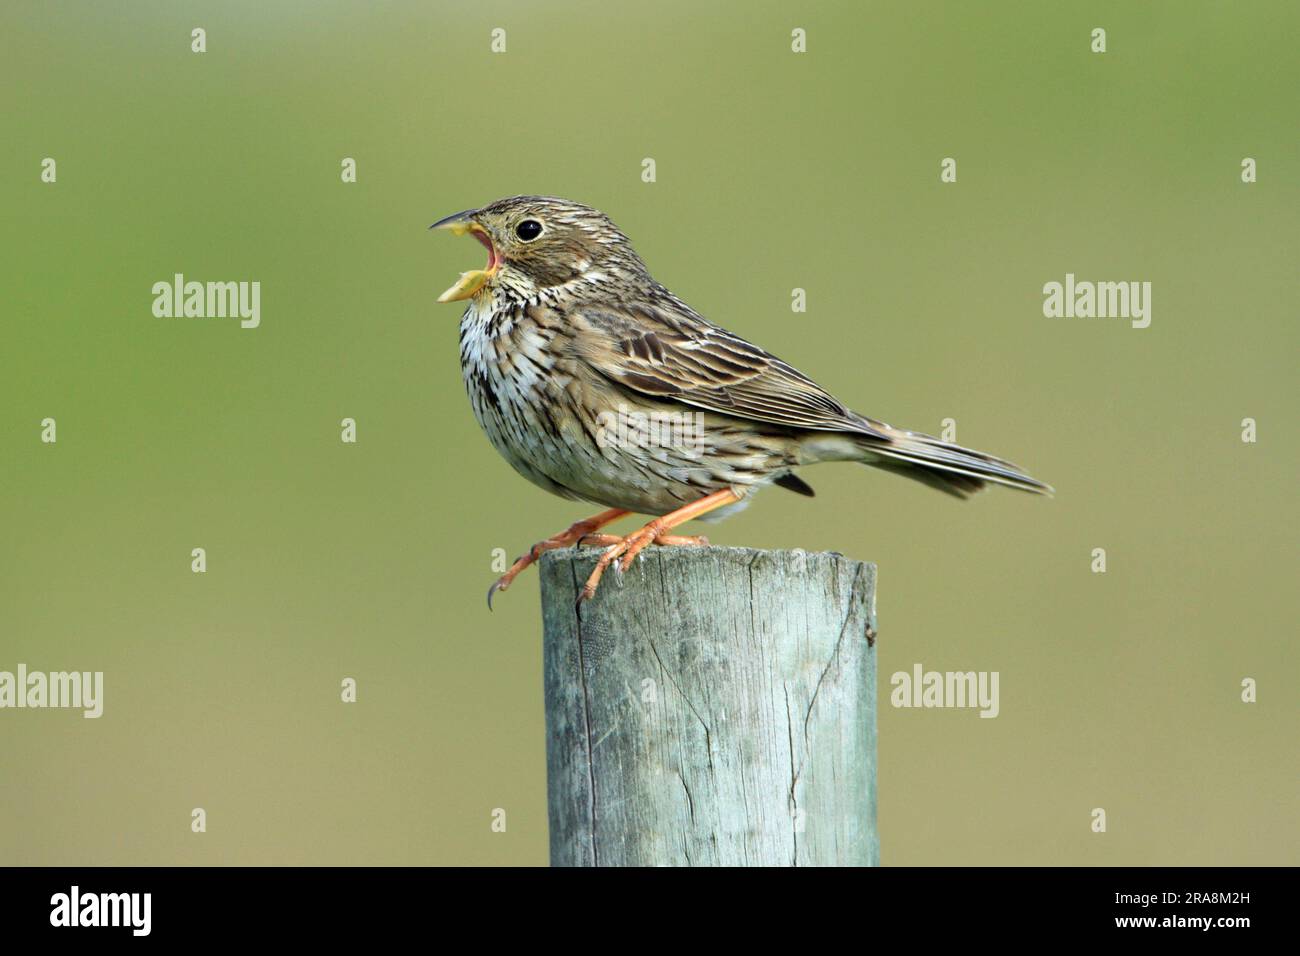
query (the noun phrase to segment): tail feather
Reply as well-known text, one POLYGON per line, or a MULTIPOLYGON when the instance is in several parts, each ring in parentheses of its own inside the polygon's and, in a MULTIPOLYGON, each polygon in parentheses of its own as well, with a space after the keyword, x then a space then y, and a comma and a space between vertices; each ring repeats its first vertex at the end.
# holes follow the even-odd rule
POLYGON ((1012 463, 978 451, 947 443, 932 436, 890 428, 887 439, 864 437, 860 445, 867 454, 867 464, 911 478, 960 498, 968 497, 989 482, 1032 493, 1050 495, 1054 492, 1050 486, 1033 478, 1012 463))
POLYGON ((963 500, 986 487, 984 481, 966 475, 899 461, 880 461, 869 463, 871 467, 920 482, 934 489, 963 500))

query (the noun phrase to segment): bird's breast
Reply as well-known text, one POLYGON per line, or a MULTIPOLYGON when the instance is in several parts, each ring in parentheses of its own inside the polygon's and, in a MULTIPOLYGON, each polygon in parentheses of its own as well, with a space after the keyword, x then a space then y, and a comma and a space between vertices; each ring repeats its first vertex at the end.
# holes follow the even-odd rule
POLYGON ((569 494, 562 482, 554 478, 555 444, 559 437, 555 411, 555 395, 564 389, 569 377, 556 368, 557 357, 553 345, 555 331, 541 324, 523 310, 495 309, 474 299, 462 319, 460 330, 460 356, 463 376, 473 412, 493 446, 526 478, 558 494, 569 494))

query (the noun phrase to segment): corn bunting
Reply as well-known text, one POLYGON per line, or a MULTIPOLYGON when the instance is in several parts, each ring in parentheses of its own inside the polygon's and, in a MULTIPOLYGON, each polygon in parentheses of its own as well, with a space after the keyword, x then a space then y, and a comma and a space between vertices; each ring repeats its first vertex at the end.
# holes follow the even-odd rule
POLYGON ((825 461, 860 461, 964 499, 990 482, 1041 494, 1052 490, 1007 461, 858 415, 788 363, 703 318, 652 277, 626 236, 599 210, 559 198, 517 196, 444 218, 431 227, 474 236, 488 251, 486 267, 465 273, 438 301, 469 300, 459 330, 461 366, 473 411, 492 444, 521 475, 555 495, 606 505, 607 509, 533 546, 489 589, 488 602, 546 550, 589 542, 607 546, 578 598, 591 599, 610 564, 624 571, 646 545, 705 544, 705 538, 674 535, 673 530, 690 519, 720 517, 744 507, 759 488, 771 483, 811 497, 812 490, 793 469, 825 461), (599 534, 600 529, 632 512, 657 516, 638 531, 619 537, 599 534))

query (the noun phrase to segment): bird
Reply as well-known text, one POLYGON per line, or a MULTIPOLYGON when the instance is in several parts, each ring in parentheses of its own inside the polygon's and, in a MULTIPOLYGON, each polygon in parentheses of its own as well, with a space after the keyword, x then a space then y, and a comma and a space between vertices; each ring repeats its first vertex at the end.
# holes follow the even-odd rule
POLYGON ((645 546, 706 546, 708 538, 673 533, 690 519, 717 520, 746 507, 761 488, 771 484, 810 497, 814 492, 795 470, 826 461, 860 462, 965 500, 988 483, 1048 496, 1053 489, 1006 460, 860 415, 787 362, 706 319, 654 278, 630 241, 608 216, 589 205, 556 197, 519 195, 446 216, 428 227, 474 238, 488 250, 485 268, 465 272, 437 301, 468 303, 459 324, 459 358, 473 413, 491 443, 519 474, 553 494, 606 508, 537 543, 522 554, 488 590, 488 605, 547 550, 589 544, 604 549, 576 599, 580 605, 594 596, 607 569, 626 571, 645 546), (653 519, 627 535, 602 534, 602 529, 633 512, 653 519))

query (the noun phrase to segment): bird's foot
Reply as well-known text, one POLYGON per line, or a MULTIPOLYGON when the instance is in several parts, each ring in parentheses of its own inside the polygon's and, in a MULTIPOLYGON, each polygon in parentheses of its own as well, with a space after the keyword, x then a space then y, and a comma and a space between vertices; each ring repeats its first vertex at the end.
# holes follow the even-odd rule
POLYGON ((656 519, 637 531, 614 541, 601 556, 580 592, 577 603, 580 604, 593 597, 606 570, 612 565, 619 574, 628 570, 641 551, 651 543, 662 546, 706 546, 710 543, 705 536, 684 536, 670 534, 664 519, 656 519))
POLYGON ((592 543, 599 545, 615 544, 623 540, 616 536, 595 534, 598 529, 629 513, 620 509, 613 509, 575 523, 567 529, 536 544, 516 560, 512 565, 489 589, 487 599, 489 611, 496 593, 506 590, 517 575, 534 563, 547 551, 570 546, 575 544, 592 543))

